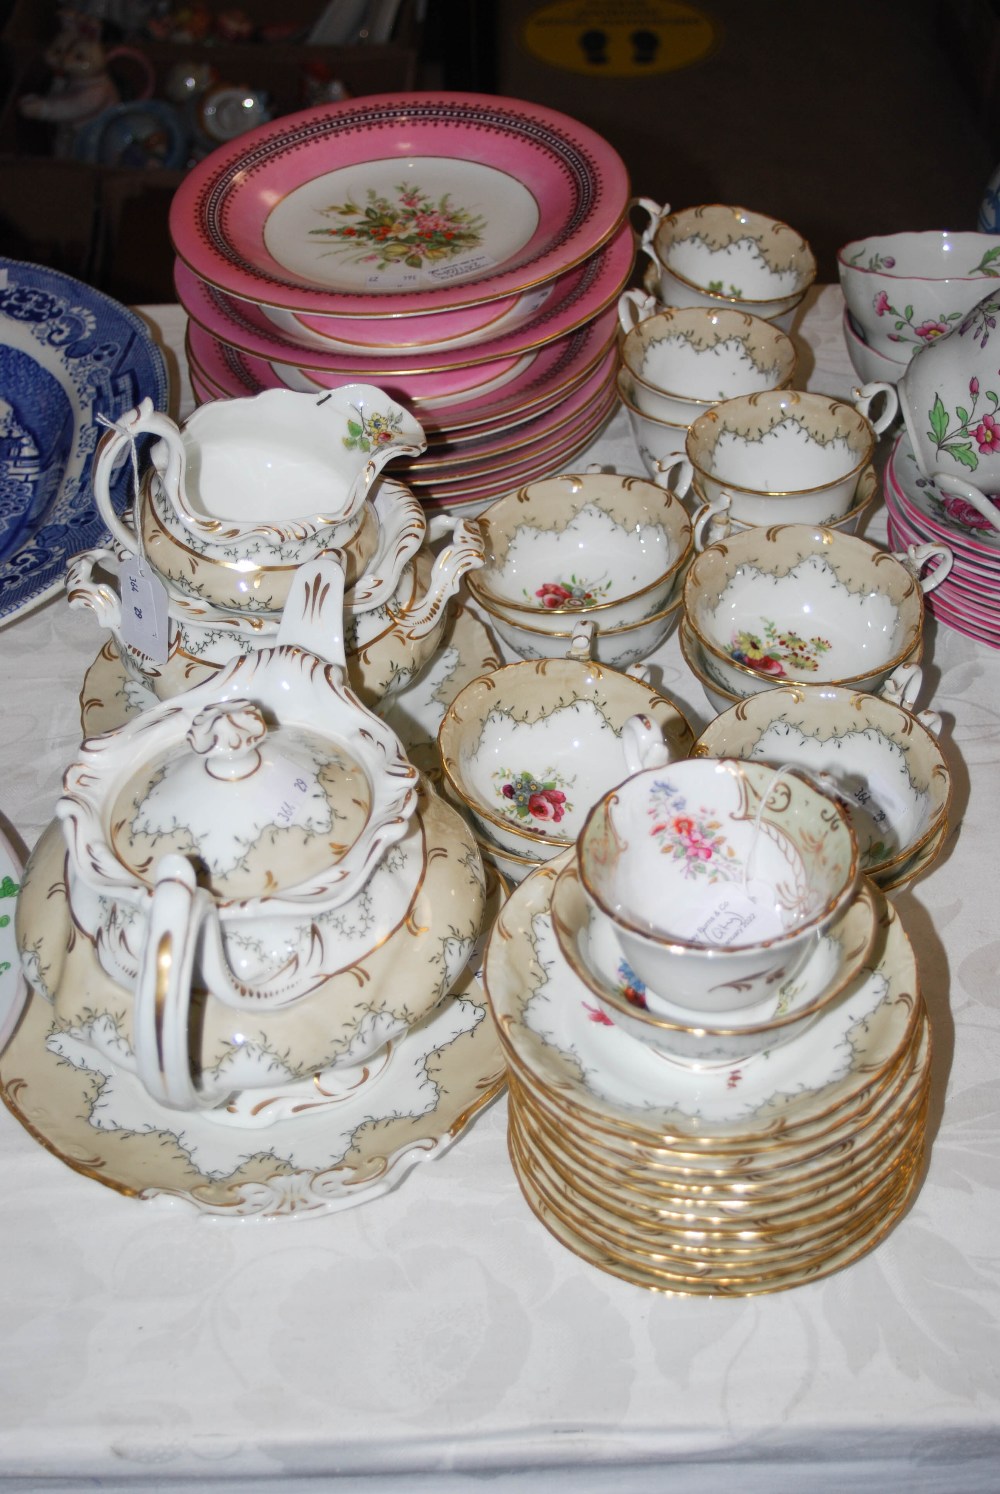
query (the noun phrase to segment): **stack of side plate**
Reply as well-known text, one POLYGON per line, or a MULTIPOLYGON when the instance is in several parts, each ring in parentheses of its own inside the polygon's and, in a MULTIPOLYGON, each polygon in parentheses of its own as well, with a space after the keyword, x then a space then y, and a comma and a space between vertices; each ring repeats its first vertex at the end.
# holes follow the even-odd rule
POLYGON ((573 851, 526 878, 502 910, 488 947, 484 975, 510 1074, 509 1152, 528 1205, 558 1240, 593 1265, 640 1286, 679 1293, 747 1295, 786 1289, 840 1269, 876 1246, 904 1212, 918 1187, 924 1157, 930 1074, 930 1034, 911 947, 894 910, 877 894, 877 936, 861 972, 803 1033, 774 1049, 728 1067, 692 1067, 666 1058, 610 1022, 563 958, 552 922, 551 899, 556 878, 573 851))
POLYGON ((566 116, 521 101, 470 94, 376 95, 304 111, 261 127, 209 156, 187 176, 170 212, 178 298, 189 315, 188 357, 193 387, 199 400, 248 395, 279 386, 314 392, 356 381, 375 384, 412 409, 429 435, 428 450, 399 473, 429 505, 475 511, 506 490, 560 469, 591 442, 615 407, 617 305, 632 270, 635 242, 627 220, 628 178, 620 158, 602 138, 566 116))
MULTIPOLYGON (((966 500, 925 479, 919 470, 909 435, 904 430, 895 443, 885 468, 884 493, 888 516, 888 536, 892 547, 902 550, 913 544, 946 544, 953 553, 952 568, 945 580, 926 597, 928 607, 941 623, 992 646, 1000 648, 1000 530, 966 500)), ((996 523, 1000 527, 1000 504, 996 510, 996 523)))

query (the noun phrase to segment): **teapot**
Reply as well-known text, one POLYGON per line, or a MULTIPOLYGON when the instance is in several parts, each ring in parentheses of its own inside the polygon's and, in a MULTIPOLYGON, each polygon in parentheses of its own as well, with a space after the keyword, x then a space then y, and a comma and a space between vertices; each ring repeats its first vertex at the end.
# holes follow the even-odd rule
POLYGON ((155 567, 181 590, 223 606, 256 611, 277 611, 283 605, 296 567, 329 548, 343 548, 360 574, 378 543, 371 531, 359 552, 358 539, 367 513, 365 499, 378 473, 394 457, 415 455, 425 449, 424 431, 408 411, 373 386, 358 384, 314 394, 274 388, 248 398, 213 401, 198 408, 180 429, 146 399, 105 431, 95 454, 93 481, 98 510, 113 536, 127 551, 147 553, 155 567), (130 453, 138 475, 137 443, 144 435, 156 438, 150 449, 151 470, 137 493, 131 525, 117 514, 110 495, 110 476, 130 453))
MULTIPOLYGON (((120 1047, 154 1099, 179 1110, 214 1106, 233 1089, 244 1023, 264 1034, 257 1046, 272 1059, 259 1083, 274 1083, 274 1053, 281 1052, 293 1078, 328 1064, 333 1030, 354 1061, 434 1005, 457 976, 479 930, 483 901, 482 880, 466 870, 475 850, 468 832, 418 814, 418 776, 388 726, 363 707, 345 683, 342 639, 343 569, 327 555, 298 569, 274 646, 238 658, 201 685, 86 743, 68 771, 56 814, 65 838, 65 883, 74 926, 92 942, 118 1007, 128 1005, 130 1033, 120 1034, 120 1047), (429 961, 423 978, 408 961, 406 988, 384 1021, 364 1022, 373 1009, 359 965, 404 936, 420 890, 436 878, 440 884, 412 934, 452 953, 429 961), (196 1078, 191 1066, 192 1030, 217 1031, 220 1021, 229 1035, 225 1055, 196 1078)), ((31 966, 30 938, 21 957, 31 966)))

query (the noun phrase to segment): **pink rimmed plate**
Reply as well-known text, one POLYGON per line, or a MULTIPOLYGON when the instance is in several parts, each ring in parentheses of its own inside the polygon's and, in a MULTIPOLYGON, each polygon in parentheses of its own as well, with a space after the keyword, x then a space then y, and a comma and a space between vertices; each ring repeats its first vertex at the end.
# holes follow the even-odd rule
MULTIPOLYGON (((526 385, 539 386, 545 364, 562 367, 563 354, 573 351, 582 364, 589 355, 606 350, 617 327, 617 310, 613 305, 586 328, 587 336, 579 339, 576 332, 520 357, 480 363, 449 371, 407 375, 384 374, 372 380, 394 399, 421 407, 413 412, 422 420, 424 408, 441 410, 440 428, 448 429, 453 418, 453 400, 462 405, 475 401, 497 400, 502 394, 513 405, 526 385)), ((318 374, 316 370, 254 357, 192 323, 188 327, 187 343, 189 357, 203 375, 223 393, 242 396, 273 387, 286 387, 313 392, 319 389, 336 387, 363 377, 348 370, 318 374)))
POLYGON ((171 204, 170 231, 177 254, 202 278, 237 297, 308 314, 358 316, 421 312, 473 305, 536 288, 585 259, 620 227, 630 194, 627 173, 618 153, 599 135, 565 115, 522 101, 471 93, 416 93, 367 96, 291 114, 243 135, 231 148, 219 148, 187 174, 171 204))
POLYGON ((605 248, 567 278, 563 293, 521 327, 472 346, 433 352, 420 347, 391 349, 382 356, 367 356, 363 350, 340 351, 303 346, 284 337, 262 310, 226 296, 177 263, 175 270, 177 296, 191 320, 212 335, 251 356, 320 373, 343 375, 374 382, 392 374, 424 375, 516 358, 567 335, 616 303, 630 276, 634 255, 631 231, 626 228, 605 248))
POLYGON ((926 529, 933 538, 943 540, 972 557, 979 558, 988 565, 1000 562, 1000 529, 995 528, 967 502, 924 478, 917 465, 909 435, 904 430, 895 442, 886 465, 886 482, 892 487, 902 506, 921 529, 926 529))

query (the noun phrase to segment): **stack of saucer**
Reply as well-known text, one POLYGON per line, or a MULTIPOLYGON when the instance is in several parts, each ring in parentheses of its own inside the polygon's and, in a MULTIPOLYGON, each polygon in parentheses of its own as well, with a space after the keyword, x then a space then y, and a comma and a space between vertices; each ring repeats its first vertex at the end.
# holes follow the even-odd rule
MULTIPOLYGON (((577 846, 528 876, 502 909, 488 946, 483 976, 510 1071, 509 1150, 526 1202, 557 1239, 597 1267, 644 1287, 681 1293, 745 1295, 782 1290, 836 1271, 874 1247, 907 1209, 921 1178, 930 1077, 930 1035, 912 950, 896 914, 873 884, 848 880, 835 913, 823 920, 803 962, 765 976, 761 998, 759 977, 725 980, 718 964, 704 994, 718 1005, 700 1021, 671 1016, 672 1004, 635 976, 621 923, 602 913, 587 875, 586 827, 577 846), (753 1008, 734 1008, 748 985, 754 988, 753 1008)), ((713 834, 719 847, 734 820, 720 814, 713 834)), ((734 947, 717 949, 723 965, 746 957, 734 947)), ((618 854, 632 858, 635 837, 618 854)))
POLYGON ((271 386, 313 391, 369 378, 413 409, 429 434, 429 450, 401 473, 422 499, 441 507, 482 506, 500 493, 558 469, 588 445, 615 408, 617 301, 630 276, 635 246, 627 219, 628 179, 621 159, 603 139, 566 116, 515 100, 449 93, 374 96, 310 109, 263 126, 209 156, 186 177, 170 211, 178 297, 190 317, 187 350, 193 387, 199 400, 250 394, 271 386))
POLYGON ((891 545, 901 550, 911 545, 947 543, 954 557, 950 573, 927 599, 931 611, 945 625, 994 647, 1000 647, 1000 506, 996 526, 966 499, 925 478, 918 467, 909 434, 904 430, 895 442, 885 468, 884 494, 888 515, 888 534, 891 545))

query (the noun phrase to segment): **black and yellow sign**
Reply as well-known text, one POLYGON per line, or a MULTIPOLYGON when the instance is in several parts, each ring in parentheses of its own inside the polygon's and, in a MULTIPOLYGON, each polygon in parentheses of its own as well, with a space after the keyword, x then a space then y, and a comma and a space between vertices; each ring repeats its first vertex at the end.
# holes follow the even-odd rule
POLYGON ((674 71, 698 62, 714 51, 720 40, 719 28, 706 13, 678 0, 558 0, 535 11, 523 25, 521 41, 530 54, 555 67, 596 76, 629 77, 674 71))

